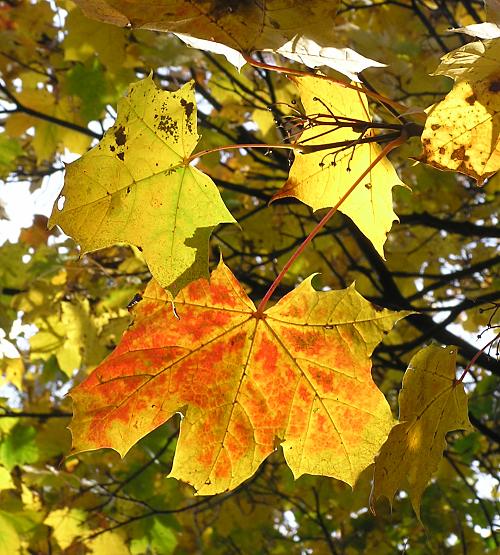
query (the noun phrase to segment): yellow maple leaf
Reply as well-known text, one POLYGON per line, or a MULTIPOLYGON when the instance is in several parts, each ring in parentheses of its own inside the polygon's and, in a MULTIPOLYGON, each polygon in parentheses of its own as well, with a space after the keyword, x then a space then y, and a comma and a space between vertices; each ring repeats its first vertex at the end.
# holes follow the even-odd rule
POLYGON ((85 520, 85 512, 79 509, 67 508, 52 511, 45 519, 43 523, 53 529, 53 535, 60 547, 64 550, 70 546, 76 538, 78 538, 86 531, 85 520))
POLYGON ((419 519, 421 497, 428 482, 437 468, 446 444, 445 435, 450 431, 459 429, 472 430, 467 411, 467 399, 462 383, 456 382, 456 348, 447 348, 431 345, 418 352, 412 359, 403 379, 403 386, 399 394, 400 414, 400 423, 392 429, 375 462, 373 489, 370 502, 373 511, 376 500, 381 496, 387 497, 391 502, 398 488, 404 487, 408 489, 413 508, 419 519))
POLYGON ((457 171, 474 178, 480 184, 500 169, 500 143, 499 139, 500 119, 500 71, 497 66, 500 55, 500 38, 483 42, 471 43, 446 55, 434 74, 446 75, 455 79, 454 87, 443 100, 428 109, 428 117, 421 137, 423 148, 423 152, 419 160, 442 170, 457 171))
MULTIPOLYGON (((376 143, 359 144, 343 150, 326 148, 319 151, 305 154, 297 153, 285 186, 272 198, 295 197, 316 210, 335 206, 353 184, 382 151, 376 143)), ((311 146, 348 141, 355 141, 360 138, 360 132, 355 132, 349 127, 335 128, 333 116, 367 121, 371 120, 366 97, 362 92, 347 88, 326 80, 314 77, 293 77, 306 113, 308 116, 322 114, 331 118, 331 132, 324 134, 328 129, 323 125, 306 129, 300 137, 300 144, 311 146)), ((339 210, 351 218, 357 226, 372 243, 381 256, 383 256, 383 246, 393 222, 398 219, 392 208, 392 188, 396 185, 403 185, 388 158, 382 158, 340 206, 339 210)), ((363 137, 368 137, 371 133, 365 133, 363 137)))
POLYGON ((175 295, 186 283, 208 274, 208 239, 213 228, 220 223, 235 221, 225 206, 215 185, 209 177, 190 165, 189 157, 198 141, 194 92, 194 83, 190 82, 177 92, 159 90, 150 76, 130 86, 129 94, 119 101, 116 124, 107 131, 100 143, 81 158, 67 167, 65 185, 59 198, 64 198, 64 206, 61 211, 56 202, 48 226, 60 225, 65 232, 79 242, 84 253, 120 243, 127 243, 139 247, 152 273, 158 281, 175 295))

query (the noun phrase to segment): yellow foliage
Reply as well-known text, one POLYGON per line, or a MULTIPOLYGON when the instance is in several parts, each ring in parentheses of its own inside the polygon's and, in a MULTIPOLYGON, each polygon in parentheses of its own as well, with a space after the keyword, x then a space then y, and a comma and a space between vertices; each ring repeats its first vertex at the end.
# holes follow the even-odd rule
POLYGON ((480 184, 500 169, 500 94, 500 71, 498 67, 498 60, 500 56, 500 39, 483 42, 473 43, 446 55, 435 74, 451 76, 457 81, 450 93, 440 102, 429 109, 424 131, 421 136, 423 151, 420 160, 439 169, 457 171, 472 177, 480 184))

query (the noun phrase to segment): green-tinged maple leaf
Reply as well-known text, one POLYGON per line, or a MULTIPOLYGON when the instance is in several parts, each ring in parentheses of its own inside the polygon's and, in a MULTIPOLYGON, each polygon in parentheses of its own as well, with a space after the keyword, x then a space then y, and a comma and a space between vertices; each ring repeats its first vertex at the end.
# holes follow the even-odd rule
MULTIPOLYGON (((296 197, 316 210, 334 206, 381 152, 380 147, 376 143, 361 144, 342 150, 323 149, 319 151, 305 154, 297 153, 287 181, 283 187, 273 198, 296 197)), ((360 134, 355 132, 349 127, 336 128, 334 119, 331 115, 367 121, 371 120, 366 97, 361 91, 353 90, 323 79, 312 77, 292 77, 299 91, 302 103, 308 116, 321 114, 331 119, 331 132, 326 134, 327 126, 323 125, 306 129, 300 137, 300 144, 312 146, 360 139, 360 134)), ((373 244, 381 256, 388 232, 397 217, 392 208, 392 188, 396 185, 403 185, 388 158, 383 158, 359 184, 356 188, 340 206, 339 210, 351 218, 354 222, 373 244)))
POLYGON ((64 207, 61 211, 55 204, 49 226, 57 224, 80 243, 83 253, 123 242, 139 247, 154 277, 174 294, 190 281, 208 275, 208 239, 213 228, 220 223, 234 221, 221 199, 216 186, 209 177, 190 165, 187 159, 198 141, 193 81, 174 93, 159 90, 149 77, 130 86, 129 94, 119 102, 117 119, 114 126, 108 130, 99 144, 81 158, 67 167, 65 185, 61 193, 64 198, 64 207))
POLYGON ((2 438, 0 444, 0 462, 6 469, 10 470, 17 465, 30 464, 38 460, 39 454, 39 449, 35 442, 36 433, 36 429, 31 426, 16 425, 6 435, 6 437, 2 438))
POLYGON ((0 553, 9 554, 16 554, 20 552, 21 545, 21 541, 17 532, 10 520, 8 512, 0 511, 0 553))
POLYGON ((370 464, 394 424, 387 401, 372 380, 370 356, 374 348, 403 314, 375 307, 358 294, 352 286, 340 291, 318 292, 313 289, 310 277, 261 316, 227 267, 222 262, 212 274, 210 283, 202 279, 186 287, 175 300, 177 319, 165 291, 153 280, 135 309, 135 320, 117 348, 83 383, 73 389, 74 417, 71 427, 75 452, 110 447, 124 455, 142 437, 178 412, 184 415, 171 475, 193 485, 200 494, 213 494, 234 488, 254 473, 263 460, 281 444, 287 461, 296 478, 305 473, 333 476, 353 485, 362 470, 370 464))
POLYGON ((413 357, 405 374, 399 396, 400 416, 400 423, 392 429, 387 440, 376 459, 373 488, 370 501, 373 510, 376 500, 381 496, 387 497, 391 503, 398 488, 407 488, 416 514, 420 519, 420 505, 423 492, 432 475, 436 471, 446 445, 445 436, 449 431, 460 429, 466 430, 472 428, 468 418, 467 399, 462 383, 456 382, 456 348, 442 347, 432 345, 421 350, 413 357))
POLYGON ((5 468, 0 466, 0 493, 2 490, 9 489, 15 489, 16 487, 11 475, 9 471, 5 468))
POLYGON ((455 79, 455 86, 442 101, 430 107, 424 130, 421 137, 423 150, 420 160, 439 169, 458 171, 476 179, 480 184, 500 169, 500 71, 498 65, 500 54, 500 39, 468 44, 446 55, 434 74, 439 75, 446 75, 455 79))
POLYGON ((111 96, 108 92, 108 85, 105 76, 105 69, 99 63, 98 58, 93 58, 92 62, 86 65, 77 62, 72 69, 68 71, 65 82, 65 87, 68 93, 78 96, 81 101, 80 111, 86 121, 96 120, 100 118, 107 102, 111 100, 111 96))
POLYGON ((0 387, 8 383, 12 384, 21 392, 23 388, 23 377, 25 370, 24 363, 22 358, 14 358, 4 357, 0 359, 0 387))
POLYGON ((23 150, 17 140, 9 138, 5 133, 0 133, 0 178, 4 178, 8 176, 10 172, 14 170, 16 159, 23 154, 23 150))
POLYGON ((82 366, 83 361, 87 367, 95 367, 102 359, 106 352, 104 346, 99 344, 98 335, 98 329, 96 323, 90 316, 90 310, 88 300, 75 300, 71 303, 67 302, 61 302, 60 314, 56 311, 35 321, 39 331, 30 339, 31 353, 32 360, 40 359, 47 360, 54 354, 62 371, 69 377, 82 366))
POLYGON ((108 23, 124 27, 130 25, 134 28, 142 28, 179 33, 223 44, 240 51, 278 47, 297 35, 303 35, 318 41, 327 43, 332 37, 333 22, 338 5, 338 1, 311 0, 304 2, 297 0, 268 0, 264 2, 231 2, 216 0, 200 0, 196 2, 189 0, 159 0, 153 4, 142 0, 75 0, 87 16, 108 23))

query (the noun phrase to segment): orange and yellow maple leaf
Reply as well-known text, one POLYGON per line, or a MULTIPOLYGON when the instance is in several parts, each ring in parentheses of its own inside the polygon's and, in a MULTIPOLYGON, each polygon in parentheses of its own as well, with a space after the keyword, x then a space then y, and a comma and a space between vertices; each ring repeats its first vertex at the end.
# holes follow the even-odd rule
POLYGON ((341 291, 319 292, 312 287, 310 278, 264 313, 259 313, 229 269, 221 262, 208 281, 201 279, 184 288, 175 300, 177 319, 166 292, 154 280, 147 286, 142 300, 134 309, 135 320, 117 348, 84 382, 73 390, 74 418, 71 427, 75 452, 110 447, 124 455, 141 438, 180 411, 184 416, 171 475, 191 484, 202 494, 213 494, 234 488, 254 473, 265 458, 281 443, 287 461, 296 478, 305 473, 333 476, 353 485, 362 470, 369 465, 393 426, 393 420, 388 403, 371 378, 370 354, 383 337, 403 314, 376 307, 359 295, 352 286, 341 291))

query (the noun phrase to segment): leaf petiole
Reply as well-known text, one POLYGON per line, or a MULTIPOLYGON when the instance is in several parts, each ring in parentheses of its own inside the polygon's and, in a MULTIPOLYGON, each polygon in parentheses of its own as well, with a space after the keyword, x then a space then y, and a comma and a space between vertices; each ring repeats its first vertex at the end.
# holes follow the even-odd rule
POLYGON ((460 377, 456 381, 455 383, 462 383, 464 378, 476 361, 487 348, 493 344, 496 340, 500 339, 500 333, 498 333, 488 342, 479 350, 477 352, 467 365, 460 377))
MULTIPOLYGON (((377 101, 395 108, 399 113, 404 114, 408 112, 408 107, 402 104, 370 90, 363 86, 356 85, 324 75, 293 69, 288 67, 271 65, 264 62, 260 62, 256 60, 249 55, 243 54, 245 61, 252 66, 257 68, 280 73, 302 77, 304 76, 309 77, 313 76, 317 78, 326 80, 337 84, 341 86, 363 92, 367 96, 377 101)), ((426 117, 424 114, 416 113, 412 115, 424 123, 426 117)))
POLYGON ((300 142, 292 143, 279 143, 275 144, 259 143, 243 143, 224 145, 211 148, 195 152, 185 159, 184 164, 188 165, 193 161, 204 156, 218 152, 229 150, 250 149, 263 148, 267 150, 280 149, 285 149, 297 151, 303 154, 318 152, 322 150, 341 149, 355 147, 359 144, 371 143, 375 142, 379 143, 384 142, 391 141, 401 136, 401 132, 394 132, 380 135, 330 143, 315 145, 307 145, 300 142))

